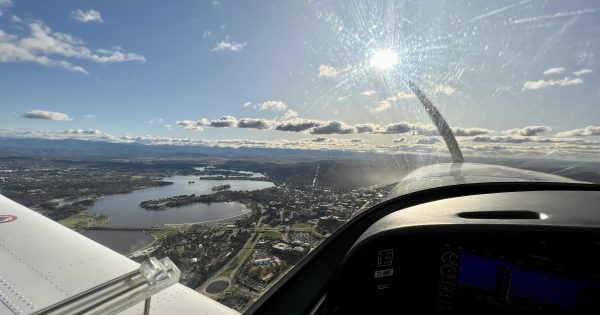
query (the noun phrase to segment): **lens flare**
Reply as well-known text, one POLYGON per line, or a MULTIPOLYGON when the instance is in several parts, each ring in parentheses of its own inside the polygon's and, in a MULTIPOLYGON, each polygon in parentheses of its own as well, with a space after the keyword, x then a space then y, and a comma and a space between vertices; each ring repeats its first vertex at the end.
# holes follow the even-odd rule
POLYGON ((390 49, 384 49, 382 50, 378 50, 374 51, 371 57, 370 62, 371 67, 381 70, 388 70, 394 67, 399 61, 399 56, 394 50, 390 49))

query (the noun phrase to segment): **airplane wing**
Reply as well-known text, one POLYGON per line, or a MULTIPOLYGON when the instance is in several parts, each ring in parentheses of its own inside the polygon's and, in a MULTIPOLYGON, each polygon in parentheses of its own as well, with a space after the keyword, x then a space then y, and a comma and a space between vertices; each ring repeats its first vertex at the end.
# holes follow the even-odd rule
POLYGON ((151 295, 149 302, 149 314, 240 314, 197 292, 177 283, 168 283, 169 279, 163 272, 177 272, 177 282, 179 272, 175 267, 166 271, 161 269, 161 262, 153 261, 157 266, 147 265, 139 272, 140 265, 124 256, 75 232, 5 197, 0 195, 0 314, 71 313, 84 311, 88 313, 112 311, 127 314, 145 314, 145 299, 151 295), (123 309, 123 305, 129 305, 127 309, 123 309))

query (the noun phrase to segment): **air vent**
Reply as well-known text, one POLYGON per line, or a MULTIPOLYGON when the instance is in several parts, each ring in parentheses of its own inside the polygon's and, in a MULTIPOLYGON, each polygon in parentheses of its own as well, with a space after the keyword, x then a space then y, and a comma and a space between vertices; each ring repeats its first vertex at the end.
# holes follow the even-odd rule
POLYGON ((490 211, 468 212, 464 212, 458 213, 458 216, 465 219, 478 219, 482 220, 489 219, 502 219, 506 220, 521 219, 543 219, 545 216, 537 212, 532 211, 512 210, 507 210, 503 211, 490 211))

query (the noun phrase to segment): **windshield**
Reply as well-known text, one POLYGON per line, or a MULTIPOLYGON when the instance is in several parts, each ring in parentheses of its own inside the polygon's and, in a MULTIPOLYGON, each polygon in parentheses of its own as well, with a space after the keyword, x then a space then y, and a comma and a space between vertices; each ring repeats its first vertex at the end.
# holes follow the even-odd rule
POLYGON ((600 86, 598 61, 600 50, 600 5, 594 1, 505 1, 501 3, 460 1, 198 1, 93 2, 0 0, 0 193, 139 262, 148 256, 169 257, 182 269, 181 283, 237 310, 244 311, 294 265, 357 213, 381 201, 404 176, 422 166, 452 161, 447 145, 423 103, 425 97, 440 111, 467 162, 495 164, 559 175, 578 180, 600 183, 600 86))

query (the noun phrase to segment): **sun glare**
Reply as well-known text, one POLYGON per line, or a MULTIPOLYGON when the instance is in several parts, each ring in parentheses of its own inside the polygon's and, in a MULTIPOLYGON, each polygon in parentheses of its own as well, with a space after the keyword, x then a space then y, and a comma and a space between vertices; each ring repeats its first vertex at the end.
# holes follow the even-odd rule
POLYGON ((395 66, 399 62, 399 58, 398 54, 394 51, 390 49, 385 49, 379 50, 374 51, 371 57, 370 64, 371 66, 380 70, 388 70, 395 66))

